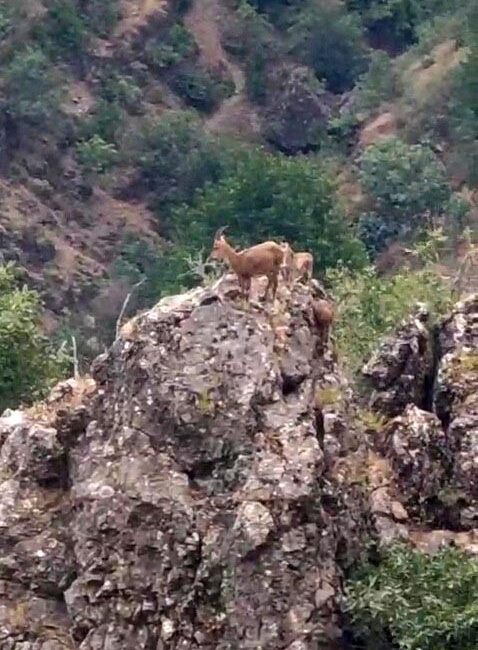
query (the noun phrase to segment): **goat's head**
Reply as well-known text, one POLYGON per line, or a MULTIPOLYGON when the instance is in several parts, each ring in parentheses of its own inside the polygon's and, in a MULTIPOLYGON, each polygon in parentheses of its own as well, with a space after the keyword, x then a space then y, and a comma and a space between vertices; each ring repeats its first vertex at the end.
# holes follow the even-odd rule
POLYGON ((218 259, 216 260, 224 259, 226 247, 227 243, 224 236, 224 233, 228 226, 225 226, 218 229, 215 234, 213 245, 211 252, 208 259, 218 259))

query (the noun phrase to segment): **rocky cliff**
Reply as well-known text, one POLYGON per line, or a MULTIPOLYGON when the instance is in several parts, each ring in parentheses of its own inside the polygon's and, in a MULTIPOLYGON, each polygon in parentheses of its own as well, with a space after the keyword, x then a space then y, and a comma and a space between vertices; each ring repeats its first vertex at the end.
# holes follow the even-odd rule
POLYGON ((164 300, 125 325, 110 350, 93 363, 92 378, 59 384, 46 402, 27 411, 6 412, 0 420, 0 648, 7 650, 124 650, 221 649, 305 650, 346 648, 340 605, 344 572, 360 555, 370 537, 384 544, 403 537, 424 548, 454 542, 476 553, 477 410, 476 406, 478 298, 460 303, 433 336, 423 310, 385 343, 365 372, 376 382, 371 404, 376 411, 388 401, 376 395, 400 384, 400 404, 375 437, 370 434, 356 399, 341 372, 331 346, 323 347, 310 314, 318 286, 297 285, 291 293, 283 287, 274 306, 260 302, 261 284, 255 301, 245 309, 233 280, 227 276, 213 286, 164 300))

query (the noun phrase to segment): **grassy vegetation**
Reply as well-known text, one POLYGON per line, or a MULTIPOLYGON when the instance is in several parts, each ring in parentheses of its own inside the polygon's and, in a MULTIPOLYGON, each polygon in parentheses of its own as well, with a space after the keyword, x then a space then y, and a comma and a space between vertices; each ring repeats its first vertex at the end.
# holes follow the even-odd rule
POLYGON ((17 406, 20 402, 33 400, 42 397, 51 385, 66 372, 69 360, 62 352, 58 353, 41 333, 40 324, 41 304, 37 293, 17 286, 17 279, 14 267, 9 265, 0 267, 0 411, 17 406))
POLYGON ((392 647, 402 650, 475 650, 478 637, 478 561, 456 549, 447 549, 430 556, 403 546, 398 546, 387 551, 378 565, 365 565, 348 581, 346 604, 346 610, 350 616, 354 627, 367 650, 388 650, 392 647))

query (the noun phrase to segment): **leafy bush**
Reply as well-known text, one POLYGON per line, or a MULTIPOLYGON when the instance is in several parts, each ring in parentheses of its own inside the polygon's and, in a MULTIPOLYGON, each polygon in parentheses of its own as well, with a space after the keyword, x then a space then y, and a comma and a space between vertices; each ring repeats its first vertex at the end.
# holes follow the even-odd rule
POLYGON ((100 78, 100 92, 102 99, 110 104, 116 103, 123 107, 129 112, 133 114, 138 114, 142 112, 142 91, 135 81, 133 77, 127 75, 123 75, 113 70, 107 70, 100 78))
POLYGON ((347 14, 341 4, 321 0, 317 2, 307 2, 304 8, 296 13, 289 29, 290 50, 302 61, 313 68, 318 78, 325 80, 328 88, 335 92, 342 92, 352 87, 358 76, 366 70, 368 53, 363 36, 360 20, 353 14, 347 14))
POLYGON ((371 248, 378 250, 386 245, 393 238, 398 235, 407 236, 430 224, 431 218, 444 214, 451 198, 451 189, 446 177, 445 167, 430 148, 424 145, 408 145, 398 138, 377 142, 366 149, 360 160, 360 179, 363 188, 372 201, 372 213, 366 217, 368 232, 373 235, 373 225, 375 221, 377 234, 375 238, 370 237, 371 248))
POLYGON ((37 125, 54 122, 59 110, 60 100, 60 86, 53 74, 50 59, 40 50, 29 47, 16 53, 6 69, 5 80, 5 90, 7 105, 14 119, 31 123, 37 125))
POLYGON ((377 45, 385 46, 396 52, 402 50, 408 45, 416 40, 418 28, 422 22, 445 11, 456 4, 443 0, 345 0, 348 9, 359 12, 370 35, 377 45))
POLYGON ((122 129, 124 113, 118 103, 114 101, 107 101, 104 99, 99 99, 91 116, 88 117, 79 124, 79 139, 83 140, 87 140, 97 136, 106 142, 108 142, 116 144, 122 134, 122 129))
POLYGON ((89 29, 99 36, 105 37, 109 35, 119 19, 120 13, 117 0, 88 0, 82 2, 85 5, 86 19, 89 29))
POLYGON ((383 102, 391 99, 394 95, 395 90, 394 73, 390 57, 386 53, 379 51, 374 51, 370 57, 369 69, 360 77, 357 84, 358 100, 358 106, 359 110, 369 111, 377 107, 383 102))
POLYGON ((190 32, 179 23, 175 23, 165 34, 161 35, 161 40, 153 40, 148 42, 145 49, 146 60, 149 65, 158 70, 162 70, 180 62, 196 52, 197 46, 190 32))
POLYGON ((83 17, 79 11, 74 0, 51 0, 48 11, 48 26, 47 33, 55 49, 67 52, 71 55, 78 56, 85 49, 88 35, 86 25, 83 17))
POLYGON ((186 252, 179 248, 172 248, 168 250, 157 250, 147 242, 129 235, 125 240, 120 256, 114 263, 112 272, 114 277, 126 279, 133 284, 143 280, 136 292, 136 301, 139 308, 148 307, 163 296, 180 292, 191 286, 193 279, 187 271, 186 252))
POLYGON ((321 271, 341 263, 355 267, 364 265, 365 255, 362 246, 335 207, 334 184, 325 172, 305 158, 291 158, 269 155, 259 150, 252 150, 239 155, 231 172, 215 184, 209 184, 197 194, 191 206, 182 206, 173 212, 179 242, 190 247, 209 249, 215 230, 228 223, 234 243, 245 245, 266 239, 285 237, 294 247, 313 251, 316 256, 316 270, 321 271))
POLYGON ((478 560, 455 549, 445 549, 431 556, 403 546, 397 546, 386 553, 378 566, 366 565, 348 582, 346 594, 346 608, 358 633, 370 650, 386 650, 392 646, 404 650, 476 650, 478 635, 478 560))
POLYGON ((215 109, 222 99, 232 94, 233 90, 233 86, 223 81, 207 71, 198 68, 188 67, 177 71, 170 81, 171 85, 177 94, 181 96, 189 105, 201 111, 210 112, 215 109))
POLYGON ((169 112, 154 124, 146 127, 134 156, 137 160, 141 173, 141 180, 146 189, 155 193, 162 216, 167 215, 172 206, 192 199, 194 192, 208 181, 215 181, 221 176, 228 165, 228 153, 226 149, 205 135, 197 118, 191 113, 169 112))
POLYGON ((65 370, 65 360, 58 353, 54 352, 47 340, 40 333, 40 304, 38 294, 25 288, 17 289, 14 269, 9 265, 0 268, 0 411, 8 407, 15 407, 22 401, 31 401, 43 395, 65 370))
POLYGON ((7 35, 9 31, 11 26, 11 22, 8 7, 0 7, 0 43, 3 38, 7 35))
POLYGON ((117 149, 113 144, 105 142, 100 136, 95 135, 88 140, 84 141, 78 143, 76 149, 78 159, 85 171, 101 174, 111 168, 117 159, 118 155, 117 149))
POLYGON ((338 349, 342 358, 353 374, 357 373, 376 345, 377 341, 409 314, 416 302, 424 302, 428 304, 433 314, 438 315, 446 312, 451 304, 451 289, 428 265, 417 271, 403 271, 389 278, 379 277, 373 267, 368 267, 358 273, 342 269, 330 269, 327 274, 327 281, 338 306, 339 315, 334 329, 338 349))

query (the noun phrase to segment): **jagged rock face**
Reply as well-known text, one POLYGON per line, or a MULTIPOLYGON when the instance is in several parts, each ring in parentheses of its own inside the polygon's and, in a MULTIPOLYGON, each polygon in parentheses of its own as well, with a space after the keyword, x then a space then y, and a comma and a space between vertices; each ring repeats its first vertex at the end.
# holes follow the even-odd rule
POLYGON ((379 441, 378 449, 390 463, 394 473, 393 482, 402 502, 416 519, 421 517, 456 531, 472 531, 478 529, 478 297, 474 295, 458 303, 450 315, 435 327, 436 341, 432 356, 426 343, 433 340, 425 325, 426 320, 413 318, 385 341, 363 372, 375 387, 371 399, 372 406, 388 414, 399 415, 386 426, 379 441), (423 411, 415 404, 427 405, 430 411, 423 411), (430 366, 429 356, 435 359, 430 366))
POLYGON ((380 445, 382 452, 391 462, 403 500, 409 510, 418 516, 427 500, 431 500, 437 498, 446 481, 446 471, 448 463, 448 445, 445 432, 439 420, 434 414, 424 411, 413 405, 409 405, 402 415, 391 421, 385 430, 383 443, 380 445))
POLYGON ((362 374, 372 387, 370 402, 370 407, 391 416, 399 415, 408 404, 414 404, 422 408, 426 400, 427 383, 430 379, 433 368, 433 347, 431 333, 428 328, 429 312, 425 306, 419 305, 413 315, 392 335, 386 337, 363 369, 362 374))
POLYGON ((308 320, 310 290, 298 288, 287 306, 282 301, 277 310, 241 310, 233 303, 200 290, 163 303, 139 318, 94 369, 102 401, 95 409, 96 417, 72 455, 72 497, 78 509, 72 528, 80 574, 65 594, 75 629, 87 632, 81 649, 100 648, 106 635, 111 648, 212 648, 316 648, 318 641, 331 648, 339 638, 337 599, 341 571, 335 558, 339 546, 350 558, 362 527, 360 499, 345 485, 339 489, 325 472, 324 453, 317 434, 314 391, 325 362, 315 353, 315 335, 308 320), (107 621, 116 620, 113 632, 107 621))
POLYGON ((326 128, 327 122, 331 115, 335 97, 330 93, 320 88, 315 88, 317 81, 306 67, 288 64, 283 64, 273 71, 270 76, 269 89, 267 103, 271 108, 265 111, 263 126, 265 136, 284 152, 292 154, 318 147, 321 132, 326 128))
POLYGON ((441 358, 439 363, 434 396, 434 408, 445 425, 452 464, 450 483, 455 491, 459 513, 459 525, 466 529, 478 528, 478 296, 475 295, 458 304, 449 317, 441 324, 439 332, 439 351, 441 358))
POLYGON ((69 409, 56 407, 56 416, 40 423, 17 411, 0 424, 0 435, 4 440, 0 464, 6 473, 0 493, 2 540, 0 579, 12 583, 12 590, 3 597, 0 584, 0 613, 10 611, 10 593, 18 593, 17 601, 42 608, 42 628, 35 628, 26 612, 18 628, 13 615, 5 614, 2 647, 42 650, 76 647, 82 650, 221 649, 251 648, 302 650, 341 647, 339 600, 343 568, 357 555, 368 526, 367 506, 360 486, 349 471, 360 458, 363 440, 350 421, 351 396, 328 349, 322 354, 310 309, 315 287, 298 285, 291 294, 283 287, 274 307, 253 305, 245 310, 235 298, 238 284, 227 278, 218 285, 164 301, 123 328, 120 338, 95 364, 96 393, 89 406, 73 403, 69 409), (56 631, 55 644, 41 634, 43 629, 56 631))

